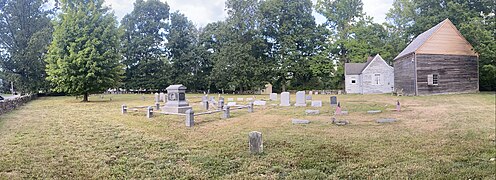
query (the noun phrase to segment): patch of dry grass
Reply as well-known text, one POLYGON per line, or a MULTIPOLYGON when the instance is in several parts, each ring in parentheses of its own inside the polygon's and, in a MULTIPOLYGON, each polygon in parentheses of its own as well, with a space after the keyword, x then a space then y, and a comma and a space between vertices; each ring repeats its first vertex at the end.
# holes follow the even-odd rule
MULTIPOLYGON (((231 111, 232 118, 226 120, 220 119, 220 113, 195 117, 195 128, 186 128, 184 122, 184 117, 157 115, 151 119, 147 119, 144 112, 120 114, 121 104, 131 106, 153 105, 153 95, 146 95, 146 101, 141 100, 141 95, 112 95, 113 101, 104 101, 95 96, 89 98, 95 102, 81 103, 72 97, 61 97, 41 98, 28 104, 13 112, 0 116, 0 179, 40 178, 77 179, 127 178, 208 179, 214 178, 231 179, 304 179, 385 178, 474 179, 494 179, 495 161, 488 161, 495 156, 495 94, 465 94, 415 97, 395 97, 387 95, 339 95, 338 99, 349 115, 337 117, 352 122, 346 126, 334 126, 330 122, 334 108, 329 106, 329 95, 313 95, 314 99, 323 100, 324 108, 270 106, 279 102, 268 102, 266 107, 256 107, 255 113, 248 113, 246 109, 231 111), (265 150, 262 155, 252 155, 248 153, 247 137, 250 130, 263 132, 265 150), (291 125, 291 118, 310 119, 312 123, 305 125, 291 125), (388 124, 378 124, 374 121, 380 118, 397 118, 399 122, 388 124), (304 109, 320 109, 321 116, 304 116, 304 109), (402 112, 398 113, 389 110, 395 108, 395 102, 399 99, 402 104, 402 112), (365 111, 383 109, 383 113, 371 115, 365 111)), ((202 112, 200 95, 187 95, 196 112, 202 112)), ((266 96, 256 96, 257 99, 269 98, 266 96)), ((235 98, 241 96, 226 95, 235 98)))

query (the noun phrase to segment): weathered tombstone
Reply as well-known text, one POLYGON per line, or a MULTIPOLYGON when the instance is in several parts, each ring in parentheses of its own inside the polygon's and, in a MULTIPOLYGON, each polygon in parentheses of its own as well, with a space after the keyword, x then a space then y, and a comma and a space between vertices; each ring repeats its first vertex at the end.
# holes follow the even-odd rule
POLYGON ((168 98, 168 94, 162 93, 163 95, 162 101, 165 103, 167 103, 167 98, 168 100, 167 96, 168 98))
POLYGON ((337 105, 338 101, 337 102, 337 97, 335 96, 331 96, 330 98, 330 102, 331 106, 333 106, 337 105))
POLYGON ((270 96, 270 100, 273 101, 277 101, 277 93, 271 93, 270 96))
POLYGON ((166 98, 164 93, 162 91, 159 95, 159 101, 164 101, 164 103, 166 98))
POLYGON ((193 127, 194 125, 194 111, 192 109, 188 109, 185 113, 186 113, 186 120, 185 122, 187 127, 193 127))
POLYGON ((160 102, 160 98, 158 93, 155 93, 155 102, 160 102))
POLYGON ((250 101, 249 102, 253 101, 253 98, 246 98, 246 101, 250 101))
POLYGON ((380 113, 383 111, 379 110, 371 110, 366 112, 369 114, 375 114, 380 113))
POLYGON ((375 121, 378 123, 390 123, 395 122, 398 120, 391 118, 385 118, 383 119, 379 119, 375 121))
POLYGON ((254 105, 259 106, 265 106, 266 105, 266 101, 254 101, 254 103, 253 101, 254 105))
POLYGON ((311 95, 307 95, 306 98, 306 100, 310 100, 311 101, 312 100, 312 96, 311 95))
POLYGON ((305 110, 305 114, 308 115, 316 115, 320 114, 320 111, 318 110, 305 110))
POLYGON ((281 95, 281 99, 280 97, 281 102, 280 106, 290 106, 290 96, 289 92, 282 92, 281 95))
POLYGON ((219 99, 218 108, 218 109, 222 109, 224 106, 224 101, 222 98, 220 101, 219 99))
POLYGON ((223 110, 222 118, 225 119, 231 118, 230 117, 230 107, 229 106, 225 106, 223 110))
POLYGON ((167 93, 167 104, 166 102, 162 109, 164 112, 177 113, 184 113, 188 110, 193 108, 187 103, 185 96, 186 87, 182 85, 172 85, 167 88, 166 87, 167 93))
POLYGON ((153 115, 153 108, 150 106, 148 106, 147 109, 147 118, 151 118, 153 115))
POLYGON ((227 106, 236 106, 238 104, 235 102, 229 102, 228 101, 227 106))
POLYGON ((248 112, 251 113, 255 112, 254 111, 254 106, 253 108, 254 104, 253 102, 249 102, 248 108, 248 112))
POLYGON ((244 98, 237 98, 237 101, 244 101, 244 98))
POLYGON ((308 124, 311 122, 308 120, 296 119, 292 119, 292 123, 295 124, 308 124))
POLYGON ((341 111, 341 113, 339 114, 344 115, 348 115, 348 111, 341 111))
POLYGON ((296 101, 295 106, 306 106, 305 93, 305 91, 298 91, 296 94, 296 101))
POLYGON ((309 93, 309 95, 313 95, 313 91, 309 91, 308 95, 309 93))
POLYGON ((228 102, 230 102, 234 101, 234 98, 228 98, 228 102))
POLYGON ((317 91, 316 90, 315 95, 318 95, 320 93, 317 91))
POLYGON ((342 91, 340 90, 339 89, 337 94, 340 95, 342 94, 342 91))
POLYGON ((261 132, 253 131, 249 133, 249 149, 251 153, 256 154, 263 153, 263 143, 262 134, 261 132))
POLYGON ((311 104, 312 107, 322 107, 322 101, 312 101, 311 104))
POLYGON ((127 107, 124 103, 122 106, 122 114, 128 113, 127 112, 127 107))
POLYGON ((160 103, 158 102, 156 102, 155 105, 157 111, 160 110, 160 103))

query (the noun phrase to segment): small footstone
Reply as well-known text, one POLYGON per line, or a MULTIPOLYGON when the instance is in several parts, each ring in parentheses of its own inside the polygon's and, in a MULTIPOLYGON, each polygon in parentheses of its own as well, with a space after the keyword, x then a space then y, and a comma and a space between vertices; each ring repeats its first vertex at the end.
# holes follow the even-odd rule
POLYGON ((346 120, 342 120, 340 121, 336 121, 335 124, 339 126, 342 126, 350 124, 348 123, 350 122, 346 120))
POLYGON ((348 115, 348 111, 341 111, 341 115, 348 115))
POLYGON ((320 114, 320 111, 318 110, 305 110, 305 114, 308 115, 316 115, 320 114))
POLYGON ((292 123, 295 124, 308 124, 311 122, 308 120, 294 119, 292 119, 292 123))
POLYGON ((380 113, 383 111, 379 110, 371 110, 366 112, 369 114, 375 114, 380 113))
POLYGON ((395 122, 398 120, 390 118, 386 118, 384 119, 380 119, 375 122, 380 123, 390 123, 395 122))

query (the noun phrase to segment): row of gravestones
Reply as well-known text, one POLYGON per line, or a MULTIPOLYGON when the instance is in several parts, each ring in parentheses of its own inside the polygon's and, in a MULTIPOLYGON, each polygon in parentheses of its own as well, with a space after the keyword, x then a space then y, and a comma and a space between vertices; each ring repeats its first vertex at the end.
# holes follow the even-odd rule
POLYGON ((167 101, 167 94, 160 92, 162 93, 155 93, 155 102, 159 102, 163 101, 165 104, 167 101))
MULTIPOLYGON (((305 91, 298 91, 296 94, 296 103, 293 105, 296 106, 307 106, 306 100, 312 100, 311 94, 307 96, 305 96, 305 91)), ((290 93, 288 92, 282 92, 280 96, 280 106, 291 106, 290 101, 290 93)), ((311 106, 314 107, 322 107, 322 101, 311 101, 311 106)), ((332 105, 336 105, 338 104, 337 97, 335 96, 331 96, 330 99, 330 104, 332 105)), ((277 94, 275 93, 271 93, 269 98, 273 101, 277 101, 277 94)))

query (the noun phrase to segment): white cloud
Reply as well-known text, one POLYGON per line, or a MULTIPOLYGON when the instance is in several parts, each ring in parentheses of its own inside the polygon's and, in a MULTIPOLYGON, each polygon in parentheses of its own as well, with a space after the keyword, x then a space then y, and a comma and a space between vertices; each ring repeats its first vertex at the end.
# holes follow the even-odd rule
MULTIPOLYGON (((160 0, 168 3, 171 8, 171 13, 177 10, 186 15, 196 26, 204 26, 209 23, 223 20, 227 17, 227 13, 225 10, 225 0, 211 0, 207 1, 203 0, 160 0)), ((380 23, 385 21, 386 14, 392 5, 393 0, 363 0, 364 6, 364 12, 368 15, 373 17, 375 22, 380 23)), ((106 0, 105 4, 111 7, 114 11, 118 19, 121 20, 123 16, 132 11, 134 2, 133 0, 106 0)), ((323 23, 326 19, 314 11, 314 15, 317 23, 323 23)), ((311 0, 315 3, 317 0, 311 0)))

